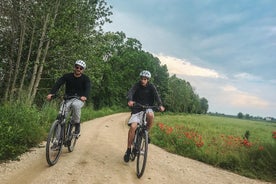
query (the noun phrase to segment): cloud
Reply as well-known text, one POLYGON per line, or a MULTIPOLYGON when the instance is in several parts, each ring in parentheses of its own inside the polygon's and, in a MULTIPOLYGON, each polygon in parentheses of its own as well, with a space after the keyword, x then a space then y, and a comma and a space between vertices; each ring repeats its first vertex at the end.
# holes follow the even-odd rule
POLYGON ((246 80, 257 81, 261 80, 261 78, 257 76, 252 75, 248 73, 244 72, 245 73, 241 73, 234 75, 235 78, 243 80, 243 79, 246 80))
POLYGON ((259 93, 259 95, 249 87, 247 89, 241 81, 250 81, 254 82, 259 81, 260 78, 245 72, 234 75, 234 80, 228 78, 216 71, 212 69, 196 66, 189 62, 185 59, 180 59, 175 57, 169 56, 162 54, 155 54, 156 57, 158 57, 162 65, 166 64, 170 74, 176 74, 178 77, 190 82, 193 87, 199 95, 199 96, 207 98, 209 103, 211 112, 218 112, 225 111, 226 114, 230 114, 234 115, 239 112, 248 113, 254 115, 261 114, 258 112, 267 112, 267 114, 273 114, 268 110, 265 109, 271 109, 272 105, 269 101, 265 100, 259 93))
POLYGON ((246 92, 238 90, 235 86, 227 85, 221 87, 223 96, 224 96, 226 103, 227 103, 236 107, 251 107, 249 106, 260 108, 265 108, 269 106, 269 103, 266 101, 252 94, 250 94, 246 92))
POLYGON ((225 76, 221 75, 217 72, 213 70, 205 68, 204 68, 194 65, 187 61, 183 59, 179 59, 174 57, 168 56, 166 56, 162 54, 157 54, 156 57, 158 57, 161 62, 162 65, 167 65, 168 69, 171 74, 181 75, 196 76, 212 78, 225 78, 225 76))

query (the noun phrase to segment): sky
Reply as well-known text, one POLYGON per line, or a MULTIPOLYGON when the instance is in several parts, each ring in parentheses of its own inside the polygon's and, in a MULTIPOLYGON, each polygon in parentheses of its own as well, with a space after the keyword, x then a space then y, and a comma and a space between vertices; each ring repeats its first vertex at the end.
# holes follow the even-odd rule
POLYGON ((140 41, 142 45, 142 49, 158 57, 162 65, 167 65, 168 71, 170 75, 175 74, 177 77, 189 82, 193 86, 194 90, 199 96, 207 99, 209 106, 209 112, 216 112, 231 115, 236 115, 240 112, 253 116, 268 117, 272 117, 276 118, 276 1, 272 0, 233 0, 229 1, 223 0, 133 0, 129 1, 119 0, 105 0, 112 8, 113 15, 109 17, 113 22, 104 26, 104 30, 113 32, 120 31, 124 32, 127 37, 136 39, 140 41))

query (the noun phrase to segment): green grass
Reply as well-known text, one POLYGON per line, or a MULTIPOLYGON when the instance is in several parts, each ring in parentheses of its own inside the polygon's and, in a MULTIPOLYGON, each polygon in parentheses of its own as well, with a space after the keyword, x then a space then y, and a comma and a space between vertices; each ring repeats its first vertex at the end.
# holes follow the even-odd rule
POLYGON ((256 178, 268 181, 276 181, 276 138, 273 138, 272 133, 276 131, 276 123, 272 123, 259 121, 243 120, 233 118, 209 116, 207 115, 162 115, 155 118, 155 125, 151 132, 153 143, 171 152, 197 160, 249 177, 256 178))

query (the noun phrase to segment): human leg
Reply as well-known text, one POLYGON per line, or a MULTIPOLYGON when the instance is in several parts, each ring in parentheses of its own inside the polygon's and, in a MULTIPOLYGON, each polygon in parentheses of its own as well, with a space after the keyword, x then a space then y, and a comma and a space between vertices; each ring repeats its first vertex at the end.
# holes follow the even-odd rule
POLYGON ((75 133, 78 134, 80 133, 80 124, 81 112, 81 108, 82 108, 84 104, 85 103, 80 100, 76 100, 76 98, 72 103, 71 105, 72 109, 72 122, 75 126, 75 133))
POLYGON ((152 126, 153 126, 154 118, 154 112, 152 110, 148 110, 150 111, 147 111, 146 117, 147 121, 147 129, 149 132, 152 126))
POLYGON ((140 113, 136 113, 138 114, 132 114, 129 120, 128 124, 130 128, 129 129, 128 134, 127 145, 127 149, 124 156, 124 161, 127 162, 128 162, 130 157, 131 151, 131 146, 134 139, 135 133, 136 127, 137 129, 138 122, 140 122, 140 113))
POLYGON ((124 156, 124 161, 127 162, 128 162, 130 157, 131 151, 131 146, 134 139, 135 133, 135 131, 137 127, 137 123, 136 122, 132 122, 134 123, 131 123, 128 133, 127 148, 127 149, 124 156))

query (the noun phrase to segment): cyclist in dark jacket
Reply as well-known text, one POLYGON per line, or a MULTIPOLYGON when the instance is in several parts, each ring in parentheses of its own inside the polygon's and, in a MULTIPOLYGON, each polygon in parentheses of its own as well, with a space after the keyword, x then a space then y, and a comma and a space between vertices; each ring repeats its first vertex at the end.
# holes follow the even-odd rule
POLYGON ((89 77, 84 74, 83 73, 83 72, 86 67, 86 66, 85 62, 81 60, 77 60, 75 63, 74 72, 65 74, 57 80, 47 97, 48 100, 51 100, 52 96, 57 93, 57 92, 64 83, 65 85, 65 95, 68 96, 78 96, 81 98, 79 99, 72 99, 68 101, 67 105, 67 109, 66 111, 68 112, 70 107, 72 107, 73 112, 72 116, 72 120, 75 125, 75 133, 78 134, 80 133, 80 126, 81 108, 82 108, 90 93, 91 83, 89 77))
MULTIPOLYGON (((132 87, 129 91, 127 97, 128 105, 129 107, 133 107, 134 103, 136 102, 140 104, 145 105, 153 106, 155 102, 157 103, 159 107, 161 112, 165 110, 165 108, 163 107, 161 99, 157 90, 154 84, 150 83, 149 80, 151 77, 151 73, 145 70, 140 73, 140 81, 132 86, 132 87)), ((138 123, 140 123, 142 112, 141 114, 142 109, 140 108, 132 108, 131 112, 131 116, 129 120, 128 124, 130 127, 128 134, 127 148, 126 152, 124 156, 124 162, 128 162, 130 157, 131 151, 131 145, 133 141, 135 135, 135 131, 137 127, 138 123)), ((154 117, 154 113, 152 109, 148 109, 147 112, 147 127, 148 131, 149 131, 153 124, 154 117)), ((149 137, 149 141, 150 143, 150 139, 149 137)))

